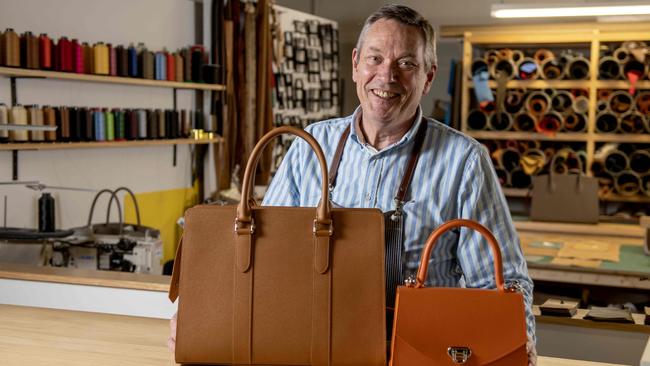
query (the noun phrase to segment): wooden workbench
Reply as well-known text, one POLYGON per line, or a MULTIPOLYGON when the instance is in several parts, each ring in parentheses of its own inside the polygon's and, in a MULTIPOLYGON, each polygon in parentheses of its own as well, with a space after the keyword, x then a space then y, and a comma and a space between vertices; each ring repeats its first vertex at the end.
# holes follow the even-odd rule
MULTIPOLYGON (((166 346, 169 329, 168 320, 71 311, 4 305, 0 305, 0 353, 3 366, 43 365, 82 366, 127 365, 140 366, 152 366, 175 365, 173 358, 166 346)), ((571 366, 580 365, 595 366, 607 364, 545 357, 539 356, 538 366, 571 366)))

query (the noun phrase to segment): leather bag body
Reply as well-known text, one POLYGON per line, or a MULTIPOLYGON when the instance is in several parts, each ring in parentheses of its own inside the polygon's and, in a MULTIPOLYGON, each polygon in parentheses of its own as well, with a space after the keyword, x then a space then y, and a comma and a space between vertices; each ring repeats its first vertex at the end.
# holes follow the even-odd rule
POLYGON ((552 160, 549 175, 533 176, 533 185, 530 216, 532 220, 543 221, 587 223, 598 223, 599 213, 598 188, 598 182, 597 178, 583 176, 582 162, 580 158, 577 159, 579 163, 579 174, 573 175, 553 173, 556 159, 560 154, 558 153, 552 160))
POLYGON ((525 366, 528 362, 526 347, 527 341, 524 302, 522 294, 504 288, 501 255, 495 238, 486 228, 473 221, 460 219, 450 221, 442 225, 431 234, 424 249, 415 283, 398 287, 392 340, 391 365, 451 365, 462 364, 475 366, 482 365, 516 365, 525 366), (477 230, 488 240, 495 258, 494 264, 497 289, 443 288, 424 288, 430 254, 438 238, 447 231, 459 227, 467 227, 477 230))
POLYGON ((249 199, 257 163, 264 147, 275 135, 291 132, 307 141, 318 156, 323 177, 327 177, 327 168, 323 154, 316 140, 306 132, 290 127, 279 127, 266 134, 253 150, 245 171, 241 201, 238 206, 199 205, 188 210, 185 215, 185 228, 181 245, 178 250, 170 292, 172 301, 179 297, 176 349, 176 362, 186 364, 311 365, 385 365, 384 223, 382 213, 376 209, 331 209, 327 194, 327 179, 322 179, 322 199, 317 208, 295 207, 258 207, 249 199))

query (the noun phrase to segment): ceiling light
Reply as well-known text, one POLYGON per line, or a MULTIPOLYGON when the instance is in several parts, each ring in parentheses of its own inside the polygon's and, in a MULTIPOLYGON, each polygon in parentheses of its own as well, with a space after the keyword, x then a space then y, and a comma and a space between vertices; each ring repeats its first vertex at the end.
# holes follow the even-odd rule
POLYGON ((638 15, 650 14, 650 2, 646 1, 644 2, 629 2, 609 3, 601 3, 597 4, 593 3, 580 3, 548 4, 543 6, 530 4, 492 4, 491 16, 495 18, 526 18, 549 17, 588 17, 611 16, 638 15))

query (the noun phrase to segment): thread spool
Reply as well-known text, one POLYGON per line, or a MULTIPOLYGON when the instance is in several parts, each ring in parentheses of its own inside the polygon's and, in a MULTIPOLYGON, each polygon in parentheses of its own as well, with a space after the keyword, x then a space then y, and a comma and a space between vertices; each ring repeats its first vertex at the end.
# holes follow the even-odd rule
POLYGON ((560 131, 563 127, 563 120, 562 116, 558 113, 553 111, 551 111, 544 114, 541 119, 537 121, 536 128, 538 132, 550 132, 554 133, 560 131))
POLYGON ((81 120, 80 109, 76 107, 70 107, 69 110, 70 134, 70 140, 76 142, 81 141, 81 120))
POLYGON ((155 79, 158 80, 165 80, 167 72, 166 65, 166 56, 164 53, 160 52, 156 52, 154 58, 155 56, 155 79))
POLYGON ((613 176, 615 176, 629 168, 629 161, 628 156, 619 150, 610 150, 606 155, 604 161, 605 171, 613 176))
POLYGON ((480 110, 476 109, 469 112, 467 119, 467 124, 470 130, 486 130, 488 126, 488 115, 484 112, 480 110))
POLYGON ((181 82, 185 80, 184 76, 184 72, 185 62, 180 52, 176 52, 175 55, 176 75, 176 81, 181 82))
POLYGON ((128 51, 122 45, 118 45, 113 48, 115 53, 116 75, 122 77, 128 77, 128 51))
POLYGON ((172 53, 166 53, 166 54, 167 71, 166 80, 171 81, 176 81, 176 68, 175 61, 176 59, 174 54, 172 53))
POLYGON ((589 110, 589 100, 587 97, 583 96, 576 96, 578 97, 574 97, 572 107, 575 112, 579 114, 587 114, 589 110))
POLYGON ((85 41, 81 46, 83 53, 83 73, 88 74, 94 74, 94 48, 87 43, 85 41))
POLYGON ((94 128, 95 134, 95 141, 105 141, 106 138, 105 119, 104 113, 100 109, 96 108, 93 111, 94 128))
POLYGON ((504 102, 504 108, 508 113, 515 114, 521 111, 525 101, 525 91, 522 89, 511 89, 507 91, 504 102))
MULTIPOLYGON (((43 112, 39 107, 35 105, 27 106, 28 116, 28 124, 34 126, 43 126, 43 112)), ((43 131, 29 131, 29 140, 34 141, 40 142, 45 140, 43 131)))
POLYGON ((516 64, 517 74, 518 78, 522 80, 533 80, 539 78, 539 66, 533 58, 523 58, 516 64))
POLYGON ((94 56, 94 73, 101 75, 109 75, 109 53, 107 45, 102 42, 98 42, 93 46, 94 56))
MULTIPOLYGON (((5 104, 4 103, 0 103, 0 125, 7 125, 9 122, 9 110, 5 104)), ((9 139, 9 131, 5 129, 0 129, 0 142, 7 142, 9 139)))
POLYGON ((136 115, 138 130, 137 128, 138 138, 142 139, 146 139, 147 137, 147 113, 148 112, 143 109, 139 109, 137 112, 137 117, 136 115))
POLYGON ((535 130, 535 122, 536 118, 529 113, 525 112, 521 112, 516 115, 513 123, 513 127, 515 131, 525 131, 529 132, 535 130))
POLYGON ((576 113, 570 113, 564 117, 564 127, 567 131, 574 132, 582 132, 586 130, 587 124, 587 119, 585 115, 576 113))
POLYGON ((574 102, 573 96, 570 92, 563 90, 557 91, 555 95, 551 98, 551 109, 556 112, 560 113, 562 115, 566 115, 572 112, 572 109, 574 102))
POLYGON ((165 135, 161 137, 163 138, 172 138, 173 134, 173 117, 171 111, 171 110, 166 109, 165 111, 164 109, 165 125, 165 135))
POLYGON ((144 50, 141 57, 142 59, 141 65, 142 63, 142 78, 147 79, 154 79, 154 55, 152 51, 144 50))
POLYGON ((511 184, 513 188, 521 189, 525 189, 529 188, 532 184, 532 180, 531 176, 527 175, 522 169, 518 168, 510 172, 510 178, 511 184))
POLYGON ((526 107, 528 112, 535 117, 542 116, 550 110, 551 101, 549 96, 545 93, 541 91, 532 91, 529 95, 526 101, 526 107))
POLYGON ((508 79, 514 79, 516 72, 516 67, 511 59, 501 59, 494 63, 490 67, 490 74, 492 78, 497 79, 498 77, 497 73, 502 73, 508 79))
POLYGON ((186 138, 189 137, 191 132, 190 133, 191 129, 189 118, 188 111, 182 108, 181 113, 181 117, 182 133, 182 137, 186 138))
MULTIPOLYGON (((9 114, 9 123, 13 124, 22 125, 28 125, 28 114, 26 108, 21 105, 16 105, 11 108, 9 114)), ((28 135, 28 131, 18 130, 9 131, 9 139, 13 142, 25 142, 29 140, 28 135)))
POLYGON ((158 125, 156 137, 157 138, 165 138, 166 134, 166 120, 164 111, 160 109, 156 110, 158 125))
POLYGON ((626 63, 629 59, 629 53, 626 48, 624 48, 620 47, 615 50, 613 54, 613 58, 617 60, 620 64, 622 64, 626 63))
POLYGON ((111 111, 114 116, 115 131, 115 135, 114 137, 116 141, 122 141, 126 140, 126 132, 125 111, 118 109, 114 109, 111 111))
POLYGON ((633 172, 638 174, 643 175, 650 173, 650 151, 638 150, 629 155, 629 162, 630 168, 633 172))
POLYGON ((138 77, 139 73, 138 66, 138 53, 136 49, 133 45, 134 44, 130 44, 127 50, 128 66, 128 76, 133 77, 138 77))
POLYGON ((641 190, 643 194, 650 197, 650 174, 646 174, 641 177, 641 190))
POLYGON ((73 39, 71 43, 72 53, 73 51, 73 56, 74 72, 81 74, 85 73, 85 67, 86 69, 85 60, 85 51, 82 44, 79 44, 77 40, 73 39))
POLYGON ((38 200, 39 232, 55 232, 55 202, 53 198, 49 192, 44 192, 38 200))
POLYGON ((184 66, 183 77, 185 81, 190 82, 192 81, 192 64, 191 53, 189 48, 184 48, 181 52, 184 63, 183 61, 184 66))
POLYGON ((146 134, 147 138, 152 139, 153 139, 157 138, 158 134, 158 113, 154 110, 147 110, 147 130, 146 134))
POLYGON ((641 185, 642 183, 640 178, 637 174, 627 171, 625 171, 614 177, 614 188, 620 195, 625 196, 634 196, 638 194, 641 190, 641 185))
POLYGON ((606 110, 606 111, 601 112, 597 115, 595 127, 597 132, 604 133, 614 133, 618 128, 618 123, 619 123, 618 119, 615 115, 610 112, 606 110))
POLYGON ((582 56, 576 56, 578 57, 571 58, 567 65, 567 70, 566 74, 570 79, 575 80, 581 80, 588 79, 590 74, 589 71, 590 67, 590 63, 587 59, 582 56))
POLYGON ((609 98, 609 108, 612 112, 616 113, 621 114, 628 112, 632 107, 634 103, 632 96, 626 91, 617 91, 613 92, 609 98))
POLYGON ((109 141, 114 141, 115 139, 115 123, 114 114, 109 110, 105 108, 104 108, 102 112, 103 112, 105 121, 106 135, 106 140, 109 141))
POLYGON ((642 133, 646 131, 646 121, 643 115, 638 112, 633 110, 629 110, 629 111, 623 114, 620 118, 618 129, 622 133, 629 133, 631 134, 642 133))
POLYGON ((203 82, 202 67, 205 62, 204 57, 205 52, 203 46, 198 46, 196 45, 191 47, 191 81, 196 82, 203 82))
POLYGON ((38 37, 34 36, 29 30, 22 35, 21 40, 21 51, 22 55, 21 58, 23 67, 31 69, 40 69, 40 47, 38 37))
POLYGON ((563 78, 564 74, 564 69, 560 63, 555 59, 545 59, 541 64, 541 75, 543 79, 550 80, 558 80, 563 78))
POLYGON ((0 42, 0 46, 2 49, 0 53, 1 56, 0 59, 1 64, 5 66, 16 67, 20 67, 21 65, 20 38, 16 32, 11 28, 7 28, 2 36, 2 42, 0 42))
POLYGON ((52 40, 44 32, 39 35, 39 53, 40 61, 39 59, 40 68, 43 69, 48 70, 52 69, 53 65, 52 60, 52 40))
POLYGON ((172 133, 170 134, 170 138, 178 138, 182 136, 181 132, 180 119, 179 112, 174 110, 171 111, 172 123, 171 122, 172 129, 172 133))
POLYGON ((492 130, 499 131, 506 131, 511 129, 513 123, 511 115, 503 112, 499 113, 492 113, 489 119, 489 124, 492 130))
POLYGON ((84 141, 93 141, 95 136, 94 126, 93 113, 92 109, 86 108, 82 108, 83 114, 83 122, 84 128, 82 129, 84 134, 84 141))
POLYGON ((547 49, 540 49, 535 52, 533 59, 534 58, 537 62, 537 64, 540 65, 546 60, 555 58, 555 56, 553 52, 547 49))
POLYGON ((57 57, 59 61, 58 64, 61 69, 56 71, 70 72, 74 71, 72 60, 72 43, 64 36, 59 38, 57 45, 57 57))
POLYGON ((611 80, 620 79, 622 76, 622 72, 619 61, 611 56, 607 56, 600 59, 599 64, 599 79, 604 80, 611 80))

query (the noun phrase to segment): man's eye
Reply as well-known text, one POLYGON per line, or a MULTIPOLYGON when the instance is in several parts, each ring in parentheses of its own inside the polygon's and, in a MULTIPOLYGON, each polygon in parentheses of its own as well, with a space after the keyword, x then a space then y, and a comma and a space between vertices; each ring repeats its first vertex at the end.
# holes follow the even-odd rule
POLYGON ((416 67, 416 64, 410 61, 400 61, 398 64, 399 67, 403 69, 412 69, 416 67))
POLYGON ((368 56, 367 58, 368 62, 372 64, 376 64, 380 63, 381 60, 380 57, 376 56, 368 56))

